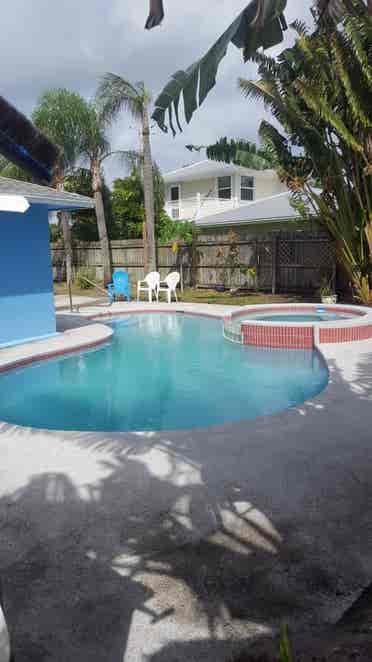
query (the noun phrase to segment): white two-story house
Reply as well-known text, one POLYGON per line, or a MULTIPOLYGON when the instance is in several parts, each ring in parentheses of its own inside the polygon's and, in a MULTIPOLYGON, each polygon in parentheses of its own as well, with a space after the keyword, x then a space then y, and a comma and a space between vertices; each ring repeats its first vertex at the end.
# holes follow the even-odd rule
POLYGON ((174 219, 197 221, 199 219, 222 212, 228 211, 261 199, 271 197, 287 191, 285 184, 281 182, 275 171, 270 169, 259 171, 231 164, 207 160, 189 165, 165 174, 166 198, 165 209, 169 216, 174 219))

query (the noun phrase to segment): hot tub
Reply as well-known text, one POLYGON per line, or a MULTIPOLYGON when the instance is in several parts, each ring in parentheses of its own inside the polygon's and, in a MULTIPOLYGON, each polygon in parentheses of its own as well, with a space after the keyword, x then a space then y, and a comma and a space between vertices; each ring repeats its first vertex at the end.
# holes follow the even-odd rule
POLYGON ((246 307, 238 309, 224 319, 224 335, 227 340, 243 344, 266 347, 309 349, 321 344, 329 343, 349 342, 372 339, 372 310, 358 306, 307 304, 278 304, 246 307))

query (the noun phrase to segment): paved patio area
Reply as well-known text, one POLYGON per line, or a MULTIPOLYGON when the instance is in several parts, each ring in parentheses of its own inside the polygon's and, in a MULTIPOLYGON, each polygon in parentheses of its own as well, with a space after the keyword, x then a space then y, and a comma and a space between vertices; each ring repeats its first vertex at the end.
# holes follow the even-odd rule
MULTIPOLYGON (((335 622, 372 579, 372 531, 370 513, 372 502, 372 342, 367 342, 321 347, 330 368, 330 386, 315 399, 279 415, 221 427, 164 433, 75 433, 40 431, 0 423, 0 569, 17 662, 77 660, 81 662, 222 662, 247 645, 255 637, 273 632, 284 621, 295 629, 316 627, 335 622)), ((229 308, 181 304, 171 309, 202 311, 222 316, 229 308)), ((81 325, 81 317, 64 315, 59 319, 62 330, 81 325)), ((99 306, 83 309, 83 319, 108 311, 99 306)), ((110 311, 128 311, 127 304, 114 304, 110 311)))

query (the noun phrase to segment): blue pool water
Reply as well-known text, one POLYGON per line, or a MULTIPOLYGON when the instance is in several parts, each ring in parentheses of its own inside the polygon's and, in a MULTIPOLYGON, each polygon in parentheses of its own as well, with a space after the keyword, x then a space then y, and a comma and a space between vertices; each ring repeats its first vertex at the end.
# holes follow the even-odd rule
POLYGON ((318 313, 310 314, 312 313, 304 314, 296 313, 282 314, 278 313, 278 314, 254 316, 249 318, 257 321, 282 322, 319 322, 332 321, 340 319, 347 319, 348 317, 344 315, 329 313, 318 313))
POLYGON ((143 431, 200 427, 242 420, 275 413, 302 402, 320 392, 328 383, 328 371, 320 355, 313 351, 256 349, 233 344, 223 339, 220 321, 175 314, 152 314, 129 318, 114 323, 115 335, 107 345, 87 352, 45 362, 0 375, 0 420, 41 428, 88 431, 143 431))

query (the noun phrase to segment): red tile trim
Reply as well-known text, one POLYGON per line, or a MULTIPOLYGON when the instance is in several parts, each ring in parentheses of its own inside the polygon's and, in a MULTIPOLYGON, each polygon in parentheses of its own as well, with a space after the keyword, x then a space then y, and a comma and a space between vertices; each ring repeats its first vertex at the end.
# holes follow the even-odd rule
POLYGON ((243 344, 263 347, 295 349, 312 349, 314 346, 314 334, 312 326, 301 327, 277 326, 273 326, 242 324, 243 344))
POLYGON ((365 325, 363 326, 357 326, 324 328, 320 327, 319 330, 319 342, 324 344, 329 343, 339 343, 357 341, 372 339, 372 325, 365 325))

